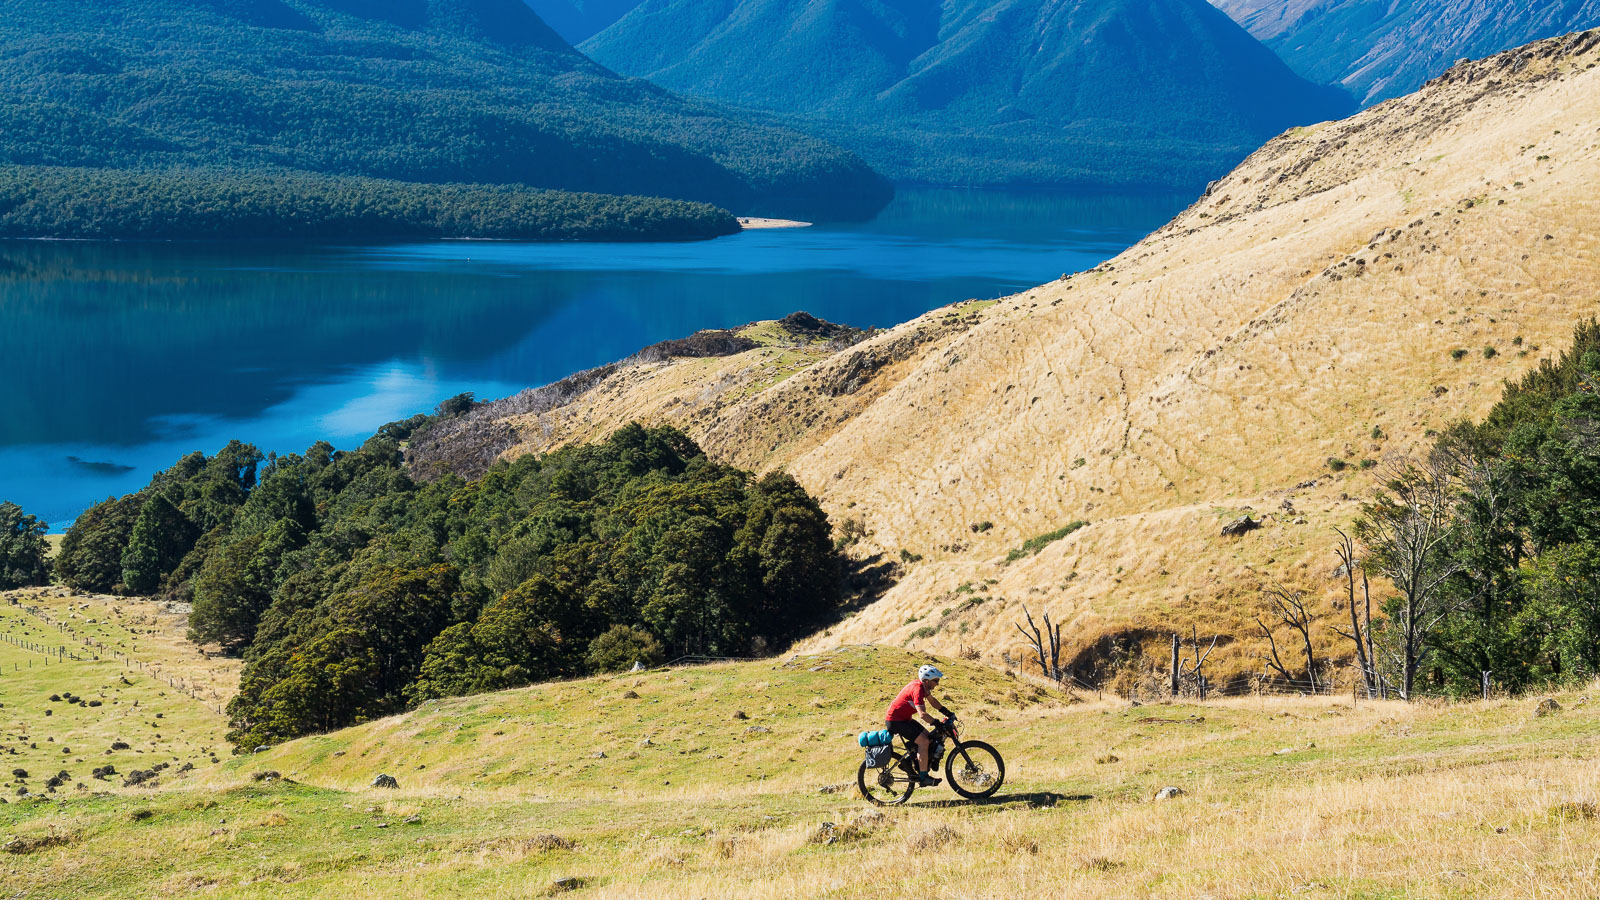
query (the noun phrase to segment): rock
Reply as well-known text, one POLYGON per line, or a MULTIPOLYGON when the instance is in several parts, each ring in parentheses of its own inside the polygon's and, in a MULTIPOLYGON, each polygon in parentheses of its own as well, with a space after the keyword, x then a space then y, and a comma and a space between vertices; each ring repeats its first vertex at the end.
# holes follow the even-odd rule
POLYGON ((597 751, 593 754, 593 758, 598 759, 606 759, 607 756, 603 750, 601 751, 597 751))
POLYGON ((403 824, 411 825, 420 824, 421 820, 419 815, 412 815, 403 820, 403 824))
POLYGON ((771 729, 758 725, 751 725, 743 732, 746 734, 767 734, 771 733, 771 729))
POLYGON ((736 710, 732 715, 733 720, 747 720, 749 717, 743 710, 736 710))
POLYGON ((399 786, 397 781, 394 777, 387 774, 378 774, 371 783, 372 787, 391 789, 397 789, 399 786))
POLYGON ((1532 715, 1535 717, 1544 717, 1556 714, 1562 711, 1561 705, 1553 699, 1547 698, 1539 702, 1532 715))
POLYGON ((264 752, 270 750, 270 745, 259 745, 253 749, 252 753, 257 753, 264 752))
POLYGON ((822 786, 819 790, 819 794, 830 794, 841 793, 846 791, 854 785, 849 782, 834 784, 822 786))
POLYGON ((639 699, 640 695, 636 692, 632 690, 628 690, 622 694, 622 699, 639 699))
POLYGON ((1262 523, 1254 519, 1247 513, 1224 526, 1221 531, 1221 536, 1239 536, 1260 528, 1262 523))
POLYGON ((1155 800, 1160 801, 1167 800, 1182 796, 1187 793, 1180 788, 1173 786, 1167 786, 1158 791, 1154 798, 1155 800))
POLYGON ((265 771, 260 771, 253 773, 252 780, 257 782, 281 780, 281 774, 275 770, 269 770, 265 771))
POLYGON ((576 890, 582 887, 585 882, 583 878, 575 876, 567 876, 555 879, 551 888, 553 892, 567 892, 576 890))
POLYGON ((632 672, 639 672, 644 671, 648 668, 640 661, 636 660, 631 669, 629 670, 632 672))

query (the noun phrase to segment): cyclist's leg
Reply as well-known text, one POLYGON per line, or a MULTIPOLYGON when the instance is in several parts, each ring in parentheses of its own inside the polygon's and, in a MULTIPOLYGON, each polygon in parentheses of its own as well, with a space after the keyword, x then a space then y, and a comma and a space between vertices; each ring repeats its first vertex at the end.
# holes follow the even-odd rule
POLYGON ((917 770, 919 775, 927 775, 929 771, 929 760, 930 734, 925 730, 915 739, 915 748, 917 763, 917 770))

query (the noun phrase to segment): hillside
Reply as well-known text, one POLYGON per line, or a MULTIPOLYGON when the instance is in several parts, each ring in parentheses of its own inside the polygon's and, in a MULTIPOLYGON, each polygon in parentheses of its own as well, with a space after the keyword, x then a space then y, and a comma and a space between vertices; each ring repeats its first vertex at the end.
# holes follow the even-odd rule
POLYGON ((792 131, 758 125, 604 70, 570 48, 518 0, 409 0, 400 4, 330 0, 136 0, 107 9, 61 0, 29 0, 0 6, 0 87, 0 164, 128 170, 215 169, 247 173, 296 171, 375 178, 412 185, 487 184, 702 201, 742 213, 817 217, 870 215, 888 201, 889 187, 852 154, 792 131))
POLYGON ((1018 0, 947 3, 749 0, 709 5, 689 0, 647 0, 581 47, 601 64, 683 93, 761 110, 845 144, 895 180, 956 184, 1030 184, 1200 187, 1282 129, 1342 115, 1350 108, 1348 96, 1302 81, 1239 27, 1201 0, 1018 0))
POLYGON ((637 5, 640 0, 526 0, 528 6, 562 38, 572 44, 580 43, 612 24, 637 5))
POLYGON ((130 774, 165 762, 170 769, 205 767, 228 752, 222 708, 237 689, 240 661, 203 656, 184 639, 185 614, 181 607, 146 601, 86 594, 53 588, 0 593, 0 734, 0 752, 7 777, 5 794, 14 799, 22 787, 38 795, 63 795, 81 782, 101 788, 120 784, 130 774), (52 789, 45 782, 64 769, 73 777, 52 789), (115 772, 96 780, 91 771, 109 765, 115 772), (29 772, 27 779, 15 777, 14 768, 29 772))
MULTIPOLYGON (((1600 206, 1590 188, 1600 177, 1600 33, 1591 32, 1461 66, 1422 91, 1340 122, 1290 132, 1266 145, 1175 221, 1104 265, 995 303, 956 304, 786 370, 766 347, 731 356, 626 367, 551 406, 508 417, 523 441, 510 455, 599 436, 632 419, 680 425, 715 457, 758 469, 786 468, 859 540, 853 552, 899 562, 905 575, 888 594, 807 646, 879 640, 950 651, 965 643, 1017 659, 1025 647, 1014 627, 1025 603, 1067 625, 1065 654, 1080 670, 1104 673, 1119 648, 1157 647, 1175 627, 1225 635, 1212 661, 1216 678, 1258 672, 1260 589, 1276 580, 1333 599, 1333 526, 1347 527, 1374 479, 1359 461, 1425 449, 1432 432, 1463 416, 1481 417, 1500 397, 1500 384, 1564 349, 1600 287, 1600 206), (1024 542, 1079 520, 1090 525, 1007 564, 1024 542), (1248 511, 1266 526, 1240 540, 1220 537, 1221 525, 1248 511)), ((1348 645, 1326 631, 1317 639, 1341 654, 1348 645)))
POLYGON ((1532 718, 1535 699, 1445 705, 1268 698, 1139 707, 1060 695, 984 667, 944 659, 951 699, 974 736, 1000 747, 1009 763, 1006 783, 991 803, 960 803, 945 787, 917 791, 906 808, 879 811, 865 806, 848 785, 861 755, 853 741, 922 657, 882 647, 550 684, 449 702, 135 787, 110 786, 0 806, 0 880, 27 895, 91 897, 529 897, 561 893, 600 898, 779 897, 1016 897, 1047 883, 1065 895, 1087 898, 1230 896, 1586 896, 1597 836, 1596 704, 1574 691, 1553 696, 1562 711, 1532 718), (369 786, 379 772, 398 779, 396 790, 369 786), (1183 791, 1175 799, 1152 800, 1167 785, 1183 791))
POLYGON ((1600 3, 1595 0, 1528 0, 1511 4, 1490 0, 1220 0, 1212 1, 1283 58, 1299 74, 1315 82, 1344 86, 1366 105, 1412 92, 1462 58, 1478 58, 1541 39, 1600 26, 1600 3))

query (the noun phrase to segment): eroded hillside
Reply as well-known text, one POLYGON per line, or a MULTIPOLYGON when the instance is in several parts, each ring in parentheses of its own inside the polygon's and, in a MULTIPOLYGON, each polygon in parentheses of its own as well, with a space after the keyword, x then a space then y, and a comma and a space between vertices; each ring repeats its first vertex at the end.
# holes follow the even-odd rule
POLYGON ((1104 265, 993 303, 949 306, 837 350, 787 336, 733 355, 658 361, 617 370, 560 404, 510 419, 521 440, 512 454, 597 438, 632 418, 684 426, 712 455, 745 467, 789 469, 840 522, 862 525, 861 553, 906 554, 904 577, 888 595, 811 643, 820 646, 871 639, 1017 655, 1024 645, 1013 627, 1024 602, 1066 623, 1071 652, 1154 638, 1180 626, 1225 635, 1213 661, 1221 675, 1256 669, 1253 615, 1263 585, 1275 580, 1333 594, 1332 526, 1348 524, 1373 477, 1362 462, 1422 448, 1434 428, 1488 410, 1506 380, 1563 349, 1577 318, 1595 313, 1600 290, 1600 72, 1600 32, 1584 32, 1459 66, 1418 92, 1342 121, 1289 132, 1269 142, 1170 224, 1104 265), (1011 553, 1030 538, 1081 520, 1091 524, 1034 552, 1011 553), (1251 510, 1265 527, 1240 538, 1221 538, 1220 525, 1251 510))

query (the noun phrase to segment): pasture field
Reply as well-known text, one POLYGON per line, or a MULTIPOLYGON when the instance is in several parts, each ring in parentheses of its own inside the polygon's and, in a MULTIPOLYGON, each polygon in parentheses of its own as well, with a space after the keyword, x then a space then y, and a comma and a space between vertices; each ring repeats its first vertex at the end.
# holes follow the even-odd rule
POLYGON ((0 879, 17 897, 538 897, 559 893, 614 898, 815 897, 1418 897, 1594 898, 1600 869, 1600 713, 1590 688, 1551 694, 1561 711, 1536 717, 1537 697, 1454 704, 1272 697, 1139 705, 1055 691, 1018 674, 945 658, 949 704, 961 713, 969 736, 992 742, 1007 755, 1007 783, 991 802, 967 803, 943 787, 917 792, 903 809, 873 810, 855 794, 856 731, 869 727, 921 657, 890 648, 856 647, 816 654, 601 677, 431 703, 409 713, 207 765, 139 787, 106 784, 0 805, 0 879), (398 779, 396 790, 370 786, 380 772, 398 779), (1172 799, 1154 799, 1168 785, 1183 791, 1172 799))

